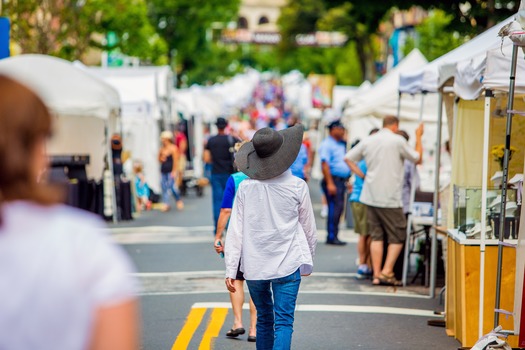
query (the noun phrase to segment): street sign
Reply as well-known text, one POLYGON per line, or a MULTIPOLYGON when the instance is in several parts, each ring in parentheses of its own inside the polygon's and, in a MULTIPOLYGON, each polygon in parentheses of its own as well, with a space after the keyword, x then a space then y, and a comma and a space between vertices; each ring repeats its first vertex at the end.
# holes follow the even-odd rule
POLYGON ((0 17, 0 59, 6 58, 10 56, 9 41, 10 43, 10 23, 8 18, 4 17, 0 17))

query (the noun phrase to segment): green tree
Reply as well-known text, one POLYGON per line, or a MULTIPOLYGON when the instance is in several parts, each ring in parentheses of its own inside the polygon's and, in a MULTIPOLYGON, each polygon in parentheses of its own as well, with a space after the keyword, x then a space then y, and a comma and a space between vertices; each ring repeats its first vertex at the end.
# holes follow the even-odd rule
POLYGON ((429 16, 419 25, 416 28, 417 38, 408 38, 405 46, 403 50, 405 54, 408 54, 412 49, 417 47, 430 62, 462 44, 464 41, 457 32, 452 32, 447 29, 453 19, 453 15, 447 14, 441 10, 433 10, 429 12, 429 16))
POLYGON ((109 49, 104 39, 105 35, 109 32, 114 32, 118 40, 113 49, 118 48, 125 54, 135 56, 153 63, 166 63, 167 46, 155 32, 148 20, 145 0, 64 0, 60 1, 50 0, 35 1, 31 0, 13 0, 4 4, 2 9, 3 15, 7 15, 12 23, 12 39, 19 44, 24 53, 38 53, 54 55, 65 58, 69 60, 82 59, 91 48, 109 49))
POLYGON ((280 45, 280 49, 284 55, 295 48, 295 38, 297 34, 302 34, 314 32, 316 29, 316 23, 321 18, 325 11, 325 6, 322 0, 290 0, 288 5, 282 8, 278 23, 282 37, 280 45))
POLYGON ((456 31, 462 35, 473 35, 478 34, 516 13, 521 2, 513 0, 445 0, 439 1, 423 0, 413 4, 428 9, 440 9, 444 11, 448 14, 452 15, 452 19, 448 27, 449 30, 456 31))
POLYGON ((236 19, 239 7, 240 0, 149 0, 149 17, 152 24, 168 44, 171 58, 176 60, 177 71, 183 74, 201 64, 206 66, 207 62, 202 60, 202 56, 208 57, 215 52, 211 47, 211 38, 207 37, 211 32, 213 23, 227 23, 236 19))

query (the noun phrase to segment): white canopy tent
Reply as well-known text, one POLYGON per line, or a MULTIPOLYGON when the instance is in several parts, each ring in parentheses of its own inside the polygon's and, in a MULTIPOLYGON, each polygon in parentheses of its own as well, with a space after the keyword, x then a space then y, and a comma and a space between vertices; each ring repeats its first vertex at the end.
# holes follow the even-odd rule
POLYGON ((425 92, 436 92, 449 78, 454 77, 456 64, 457 63, 466 59, 482 55, 488 50, 496 47, 501 44, 501 39, 497 37, 497 34, 504 25, 512 21, 512 16, 453 50, 444 55, 421 67, 404 72, 400 75, 399 92, 411 94, 425 92))
MULTIPOLYGON (((383 117, 387 115, 398 115, 399 97, 398 87, 400 75, 423 66, 428 62, 417 48, 409 54, 395 67, 370 87, 355 95, 347 101, 343 114, 343 119, 349 130, 350 140, 361 139, 367 136, 371 129, 375 127, 381 127, 383 117)), ((438 118, 438 98, 434 95, 427 95, 424 100, 423 121, 425 125, 425 135, 423 139, 423 147, 425 151, 425 161, 420 171, 422 187, 428 191, 434 187, 432 180, 434 168, 431 154, 435 146, 436 123, 438 118)), ((401 96, 399 116, 401 122, 400 128, 406 131, 412 136, 418 125, 421 108, 421 98, 405 94, 401 96)))
MULTIPOLYGON (((490 140, 496 131, 491 128, 491 117, 500 118, 507 115, 508 104, 519 103, 519 99, 515 98, 514 101, 507 101, 507 106, 504 106, 502 100, 508 100, 513 52, 513 43, 509 40, 502 41, 498 38, 501 44, 476 56, 458 63, 456 67, 456 72, 454 82, 454 93, 463 100, 475 100, 480 98, 484 92, 491 91, 485 95, 484 112, 483 143, 483 151, 479 160, 482 165, 481 184, 482 188, 481 211, 480 218, 487 217, 487 197, 489 170, 488 157, 490 140), (496 96, 496 107, 493 106, 493 96, 496 96)), ((518 48, 516 65, 514 75, 516 77, 513 94, 520 95, 525 95, 525 85, 522 80, 525 75, 525 63, 521 49, 518 48)), ((514 331, 519 330, 521 307, 521 297, 523 281, 523 275, 516 273, 516 289, 514 309, 514 331)), ((480 263, 480 300, 484 299, 485 282, 484 278, 485 264, 485 236, 481 234, 480 245, 481 256, 480 263)), ((523 255, 524 246, 521 242, 517 255, 517 271, 523 271, 524 260, 523 255)), ((483 315, 484 311, 483 303, 480 302, 479 335, 484 333, 483 325, 484 321, 483 315)), ((481 219, 481 232, 485 232, 487 223, 481 219)), ((456 181, 465 181, 465 179, 456 177, 456 181)), ((505 24, 511 22, 507 20, 505 24)))
POLYGON ((124 150, 131 151, 132 161, 139 161, 143 164, 146 181, 155 192, 160 193, 160 168, 158 160, 160 125, 168 125, 172 122, 171 103, 171 96, 173 77, 170 66, 150 67, 110 68, 84 67, 87 71, 111 85, 119 92, 122 100, 121 125, 124 150))
MULTIPOLYGON (((120 108, 120 98, 117 91, 102 81, 73 66, 71 62, 45 55, 30 54, 11 57, 0 61, 0 73, 19 81, 33 90, 41 97, 56 119, 54 125, 55 130, 53 138, 47 143, 47 152, 51 155, 73 155, 86 154, 90 156, 90 163, 86 168, 87 176, 93 178, 101 180, 106 162, 112 167, 112 162, 107 160, 110 154, 110 145, 107 135, 115 130, 120 108)), ((112 213, 106 210, 105 215, 112 215, 116 221, 116 198, 112 194, 112 213)), ((111 181, 108 188, 114 188, 111 181)))
POLYGON ((211 124, 220 116, 225 115, 226 107, 223 100, 223 96, 210 87, 203 87, 195 85, 190 88, 184 89, 178 89, 172 92, 172 96, 173 110, 182 115, 191 123, 188 131, 190 148, 194 172, 194 176, 198 178, 203 175, 203 164, 202 160, 204 148, 204 130, 203 123, 211 124))
POLYGON ((203 135, 204 137, 203 125, 204 123, 213 125, 216 119, 220 116, 225 116, 238 113, 240 109, 248 105, 259 82, 261 74, 254 70, 249 70, 244 73, 239 74, 222 83, 217 83, 211 86, 199 86, 195 85, 185 89, 180 89, 173 91, 172 98, 173 103, 172 109, 178 113, 182 114, 184 118, 191 122, 190 144, 193 157, 193 163, 194 175, 198 177, 202 176, 203 169, 202 162, 202 158, 204 143, 203 135))
MULTIPOLYGON (((436 59, 419 69, 409 71, 400 75, 399 86, 399 94, 425 94, 431 92, 438 92, 450 79, 454 77, 457 63, 462 60, 482 55, 489 49, 496 47, 501 41, 497 38, 497 34, 504 25, 512 21, 512 16, 504 21, 486 31, 482 34, 470 40, 459 47, 436 59)), ((432 268, 431 275, 430 296, 434 296, 434 287, 436 266, 437 243, 435 229, 432 236, 432 241, 431 264, 432 268)), ((438 142, 441 143, 442 123, 442 108, 443 94, 439 93, 439 103, 436 110, 439 111, 437 135, 438 142)), ((436 172, 435 185, 434 206, 438 206, 438 193, 437 188, 440 182, 440 174, 436 172)), ((436 150, 435 168, 441 167, 441 149, 438 143, 436 150)), ((434 226, 438 225, 438 215, 436 210, 434 216, 434 226)), ((407 255, 408 250, 405 250, 405 258, 407 255)))
POLYGON ((309 118, 315 119, 323 113, 316 114, 313 109, 312 98, 312 85, 304 76, 301 72, 294 70, 282 76, 283 91, 286 97, 286 103, 292 106, 296 112, 309 118))
POLYGON ((106 124, 111 128, 115 127, 120 107, 120 98, 118 92, 110 86, 73 66, 71 62, 49 56, 32 54, 11 57, 0 61, 0 73, 17 80, 34 90, 42 99, 55 116, 58 121, 55 125, 55 134, 48 144, 48 152, 52 155, 75 154, 89 154, 91 161, 87 169, 88 176, 100 179, 104 168, 104 157, 107 152, 109 143, 106 138, 105 131, 106 124))
POLYGON ((224 82, 215 84, 207 88, 207 91, 209 91, 220 96, 223 102, 223 106, 226 113, 234 113, 249 103, 253 95, 253 92, 261 78, 261 74, 255 70, 251 69, 245 73, 239 74, 224 82))

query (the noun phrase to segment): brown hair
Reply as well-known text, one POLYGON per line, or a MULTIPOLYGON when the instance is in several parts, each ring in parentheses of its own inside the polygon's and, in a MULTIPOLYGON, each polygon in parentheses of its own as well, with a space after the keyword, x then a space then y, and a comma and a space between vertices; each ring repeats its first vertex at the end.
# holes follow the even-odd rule
POLYGON ((399 120, 397 117, 393 116, 385 116, 383 120, 383 127, 387 127, 393 125, 397 125, 399 124, 399 120))
POLYGON ((409 137, 410 138, 407 132, 403 130, 399 130, 398 129, 397 134, 405 138, 407 140, 405 141, 409 141, 409 137))
POLYGON ((4 76, 0 76, 0 163, 1 167, 0 174, 0 206, 3 201, 27 200, 46 205, 58 202, 61 198, 60 193, 54 188, 39 182, 34 176, 33 162, 38 145, 50 136, 52 119, 49 112, 40 98, 33 92, 22 84, 4 76))

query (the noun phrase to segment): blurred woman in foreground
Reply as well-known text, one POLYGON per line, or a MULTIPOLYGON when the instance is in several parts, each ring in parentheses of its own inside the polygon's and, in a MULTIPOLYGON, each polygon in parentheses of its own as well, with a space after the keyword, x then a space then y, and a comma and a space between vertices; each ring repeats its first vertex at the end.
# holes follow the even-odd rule
POLYGON ((135 281, 129 277, 133 269, 128 259, 122 251, 111 243, 104 232, 104 224, 93 215, 59 204, 61 198, 60 191, 38 181, 48 164, 44 146, 51 132, 52 118, 41 100, 28 88, 8 78, 0 76, 0 308, 0 349, 139 349, 138 307, 135 292, 135 281))

